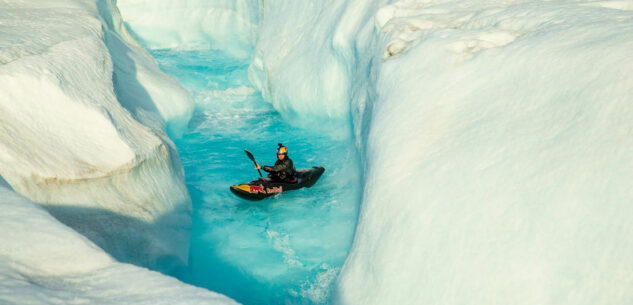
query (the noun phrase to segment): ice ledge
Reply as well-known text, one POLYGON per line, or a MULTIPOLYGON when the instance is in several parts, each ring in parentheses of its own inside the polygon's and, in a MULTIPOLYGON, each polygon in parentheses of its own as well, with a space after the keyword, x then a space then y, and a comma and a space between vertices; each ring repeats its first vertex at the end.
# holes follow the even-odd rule
POLYGON ((9 304, 170 304, 235 305, 234 301, 221 295, 184 284, 172 278, 138 267, 117 262, 90 241, 59 222, 39 206, 14 192, 0 177, 0 227, 6 233, 0 235, 0 303, 9 304))
POLYGON ((4 0, 0 13, 0 86, 0 173, 17 192, 44 206, 59 219, 82 233, 119 260, 169 272, 183 266, 187 263, 191 205, 177 151, 167 136, 166 129, 174 136, 184 129, 193 111, 193 104, 187 92, 173 80, 160 71, 151 57, 138 46, 123 28, 115 5, 109 0, 91 1, 65 0, 32 3, 4 0))

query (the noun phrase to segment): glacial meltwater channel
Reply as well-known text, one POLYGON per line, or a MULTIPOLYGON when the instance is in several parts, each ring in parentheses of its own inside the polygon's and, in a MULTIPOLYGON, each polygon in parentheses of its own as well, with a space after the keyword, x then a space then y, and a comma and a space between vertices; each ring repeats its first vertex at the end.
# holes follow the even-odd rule
POLYGON ((360 192, 359 161, 351 140, 335 140, 315 130, 296 129, 286 123, 270 104, 263 101, 261 95, 250 86, 247 75, 248 62, 230 57, 218 51, 190 51, 156 50, 151 52, 163 70, 173 76, 193 94, 197 108, 186 135, 175 141, 186 172, 186 182, 193 201, 193 221, 189 271, 180 278, 186 282, 224 294, 244 304, 327 304, 332 285, 341 268, 350 246, 356 221, 360 192), (317 184, 311 188, 298 190, 258 202, 245 201, 234 196, 229 190, 230 185, 255 179, 259 175, 243 150, 251 150, 261 165, 272 165, 276 159, 275 150, 279 141, 289 148, 289 154, 298 169, 321 165, 327 169, 317 184))

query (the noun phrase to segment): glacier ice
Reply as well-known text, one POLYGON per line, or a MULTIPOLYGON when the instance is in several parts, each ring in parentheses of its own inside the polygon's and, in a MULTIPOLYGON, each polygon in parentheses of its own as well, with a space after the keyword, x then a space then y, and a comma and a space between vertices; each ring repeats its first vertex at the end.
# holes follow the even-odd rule
POLYGON ((505 1, 402 1, 377 11, 377 30, 381 38, 381 57, 373 66, 375 95, 363 148, 367 166, 362 207, 354 244, 337 284, 337 304, 629 304, 632 300, 633 267, 631 241, 633 230, 628 214, 633 193, 627 183, 633 175, 633 164, 630 160, 633 126, 627 118, 632 113, 633 71, 633 18, 628 10, 597 8, 596 1, 505 1))
POLYGON ((177 152, 165 130, 175 135, 182 131, 193 111, 193 104, 189 95, 180 85, 160 71, 151 56, 137 46, 123 28, 115 5, 110 1, 58 1, 39 2, 2 1, 0 13, 0 112, 0 173, 15 190, 29 199, 42 204, 56 217, 85 235, 118 259, 165 271, 173 271, 187 262, 190 220, 190 199, 184 183, 184 175, 177 152))
POLYGON ((0 237, 0 304, 104 304, 193 304, 226 305, 238 304, 228 298, 206 290, 188 285, 153 271, 116 261, 88 239, 62 224, 36 204, 17 194, 0 177, 0 227, 3 231, 0 237))

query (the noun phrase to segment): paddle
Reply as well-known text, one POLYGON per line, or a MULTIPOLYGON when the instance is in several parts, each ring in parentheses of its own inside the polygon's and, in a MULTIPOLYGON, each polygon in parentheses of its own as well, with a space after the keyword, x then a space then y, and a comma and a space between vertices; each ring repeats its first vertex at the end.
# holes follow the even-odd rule
MULTIPOLYGON (((248 157, 249 159, 253 161, 256 166, 257 164, 257 162, 256 162, 254 157, 252 153, 247 150, 244 150, 244 151, 248 157)), ((260 170, 258 168, 258 172, 261 178, 262 177, 263 177, 260 170)))

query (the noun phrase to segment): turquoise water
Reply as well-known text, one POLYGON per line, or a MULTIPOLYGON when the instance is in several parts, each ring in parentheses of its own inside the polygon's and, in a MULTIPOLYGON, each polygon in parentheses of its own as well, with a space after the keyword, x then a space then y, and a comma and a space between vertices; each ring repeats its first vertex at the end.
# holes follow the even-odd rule
POLYGON ((193 94, 197 108, 186 135, 175 141, 185 168, 187 185, 192 197, 194 208, 189 270, 181 279, 192 284, 225 294, 244 304, 326 304, 334 281, 344 261, 350 246, 356 221, 360 192, 359 164, 356 151, 350 141, 335 140, 314 130, 298 129, 286 124, 271 105, 263 101, 260 94, 250 86, 247 76, 248 62, 232 58, 217 51, 185 51, 157 50, 151 52, 163 70, 174 77, 193 94), (309 189, 303 189, 258 202, 245 201, 234 196, 229 190, 230 185, 255 179, 259 175, 242 150, 249 149, 261 165, 272 165, 276 159, 275 152, 278 142, 285 144, 297 168, 322 166, 327 169, 317 184, 309 189))

